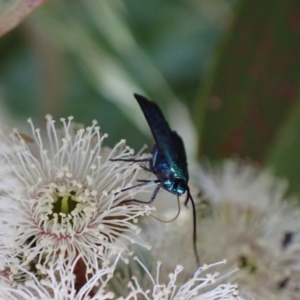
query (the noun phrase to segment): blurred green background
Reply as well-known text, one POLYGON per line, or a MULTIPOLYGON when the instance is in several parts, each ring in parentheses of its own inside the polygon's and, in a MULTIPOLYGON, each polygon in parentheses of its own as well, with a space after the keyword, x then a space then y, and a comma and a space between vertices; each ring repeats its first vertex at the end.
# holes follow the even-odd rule
POLYGON ((1 123, 16 126, 25 133, 24 121, 31 116, 37 126, 44 127, 44 115, 50 113, 57 119, 71 115, 75 117, 75 121, 87 125, 94 119, 98 120, 103 132, 109 133, 108 145, 112 146, 122 138, 126 138, 128 144, 138 150, 145 143, 151 146, 152 140, 147 124, 132 94, 136 92, 147 96, 159 104, 173 127, 182 135, 190 157, 207 157, 215 161, 235 155, 269 166, 280 176, 290 179, 290 192, 299 193, 300 168, 298 164, 298 154, 300 150, 300 105, 298 100, 300 75, 300 0, 241 0, 237 1, 223 0, 124 0, 95 0, 83 1, 53 0, 46 2, 16 28, 0 38, 0 79, 1 123))

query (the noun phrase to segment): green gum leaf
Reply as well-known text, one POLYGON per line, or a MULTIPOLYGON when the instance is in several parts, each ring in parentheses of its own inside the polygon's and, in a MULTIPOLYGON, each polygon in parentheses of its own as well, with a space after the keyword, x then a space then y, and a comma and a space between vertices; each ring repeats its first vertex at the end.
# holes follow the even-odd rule
POLYGON ((195 115, 199 113, 198 128, 201 132, 200 153, 215 159, 226 157, 237 153, 243 157, 248 157, 263 162, 270 146, 274 143, 274 138, 284 122, 288 113, 295 105, 298 95, 298 88, 300 76, 300 32, 298 22, 300 18, 300 2, 296 0, 280 1, 260 1, 244 0, 239 3, 234 22, 222 45, 213 70, 201 92, 195 115))
POLYGON ((290 192, 300 194, 300 187, 299 183, 300 173, 299 159, 300 145, 300 102, 298 102, 297 106, 292 112, 286 124, 282 128, 281 132, 279 133, 274 145, 271 149, 267 159, 268 166, 274 170, 275 174, 281 177, 288 179, 289 183, 290 192))
POLYGON ((7 1, 1 0, 0 3, 0 36, 1 36, 16 26, 29 14, 46 0, 5 0, 7 1))

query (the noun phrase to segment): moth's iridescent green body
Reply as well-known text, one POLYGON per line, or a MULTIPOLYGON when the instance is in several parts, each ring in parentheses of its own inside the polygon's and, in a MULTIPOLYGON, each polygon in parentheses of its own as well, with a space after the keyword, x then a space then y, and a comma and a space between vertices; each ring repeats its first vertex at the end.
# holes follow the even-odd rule
MULTIPOLYGON (((182 139, 176 132, 171 130, 160 109, 156 103, 138 94, 134 94, 134 95, 144 114, 150 128, 155 141, 155 144, 151 152, 153 156, 149 159, 124 159, 121 161, 142 162, 149 162, 149 168, 145 168, 155 174, 157 178, 156 180, 139 180, 141 183, 135 186, 122 190, 122 191, 144 185, 153 184, 157 184, 157 185, 148 203, 152 203, 156 196, 160 188, 162 188, 175 195, 180 196, 187 192, 187 196, 185 202, 185 206, 190 199, 193 207, 193 227, 194 225, 193 236, 194 250, 197 262, 199 266, 199 260, 196 248, 196 214, 195 205, 188 186, 189 176, 187 166, 187 160, 184 145, 182 139)), ((138 202, 143 202, 139 200, 132 200, 138 202)))
POLYGON ((160 181, 162 187, 171 193, 181 195, 185 193, 188 187, 188 181, 189 179, 187 167, 187 162, 185 150, 182 139, 176 132, 171 130, 160 109, 157 104, 146 99, 145 97, 134 94, 143 112, 148 123, 154 138, 155 144, 152 150, 152 158, 150 161, 150 168, 160 181))

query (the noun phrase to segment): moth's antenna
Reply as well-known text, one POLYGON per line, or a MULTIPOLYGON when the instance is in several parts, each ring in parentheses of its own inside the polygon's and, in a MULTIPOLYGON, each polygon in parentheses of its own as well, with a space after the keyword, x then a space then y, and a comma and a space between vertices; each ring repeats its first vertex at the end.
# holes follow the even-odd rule
POLYGON ((200 262, 198 254, 196 245, 197 237, 197 231, 196 214, 196 210, 194 201, 191 195, 189 187, 187 187, 187 191, 188 197, 185 203, 186 205, 188 201, 188 199, 191 199, 191 201, 193 209, 193 244, 194 252, 196 259, 197 264, 199 267, 200 263, 200 262))
POLYGON ((177 211, 177 213, 175 217, 174 217, 170 220, 163 220, 157 217, 152 214, 150 214, 153 218, 161 222, 165 223, 169 223, 175 220, 176 220, 180 213, 180 208, 179 197, 177 194, 178 213, 177 211))

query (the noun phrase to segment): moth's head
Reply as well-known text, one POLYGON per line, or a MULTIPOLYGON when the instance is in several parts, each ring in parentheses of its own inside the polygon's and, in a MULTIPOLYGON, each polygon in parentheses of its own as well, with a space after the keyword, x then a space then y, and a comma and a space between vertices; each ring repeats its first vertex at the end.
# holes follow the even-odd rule
POLYGON ((181 195, 185 193, 187 189, 187 186, 185 181, 181 179, 177 179, 177 180, 175 179, 173 184, 173 188, 175 192, 176 190, 176 194, 181 195))
POLYGON ((168 179, 163 182, 163 188, 172 193, 180 196, 181 195, 185 193, 187 189, 187 185, 185 181, 185 180, 180 179, 176 178, 171 179, 173 180, 168 179))

